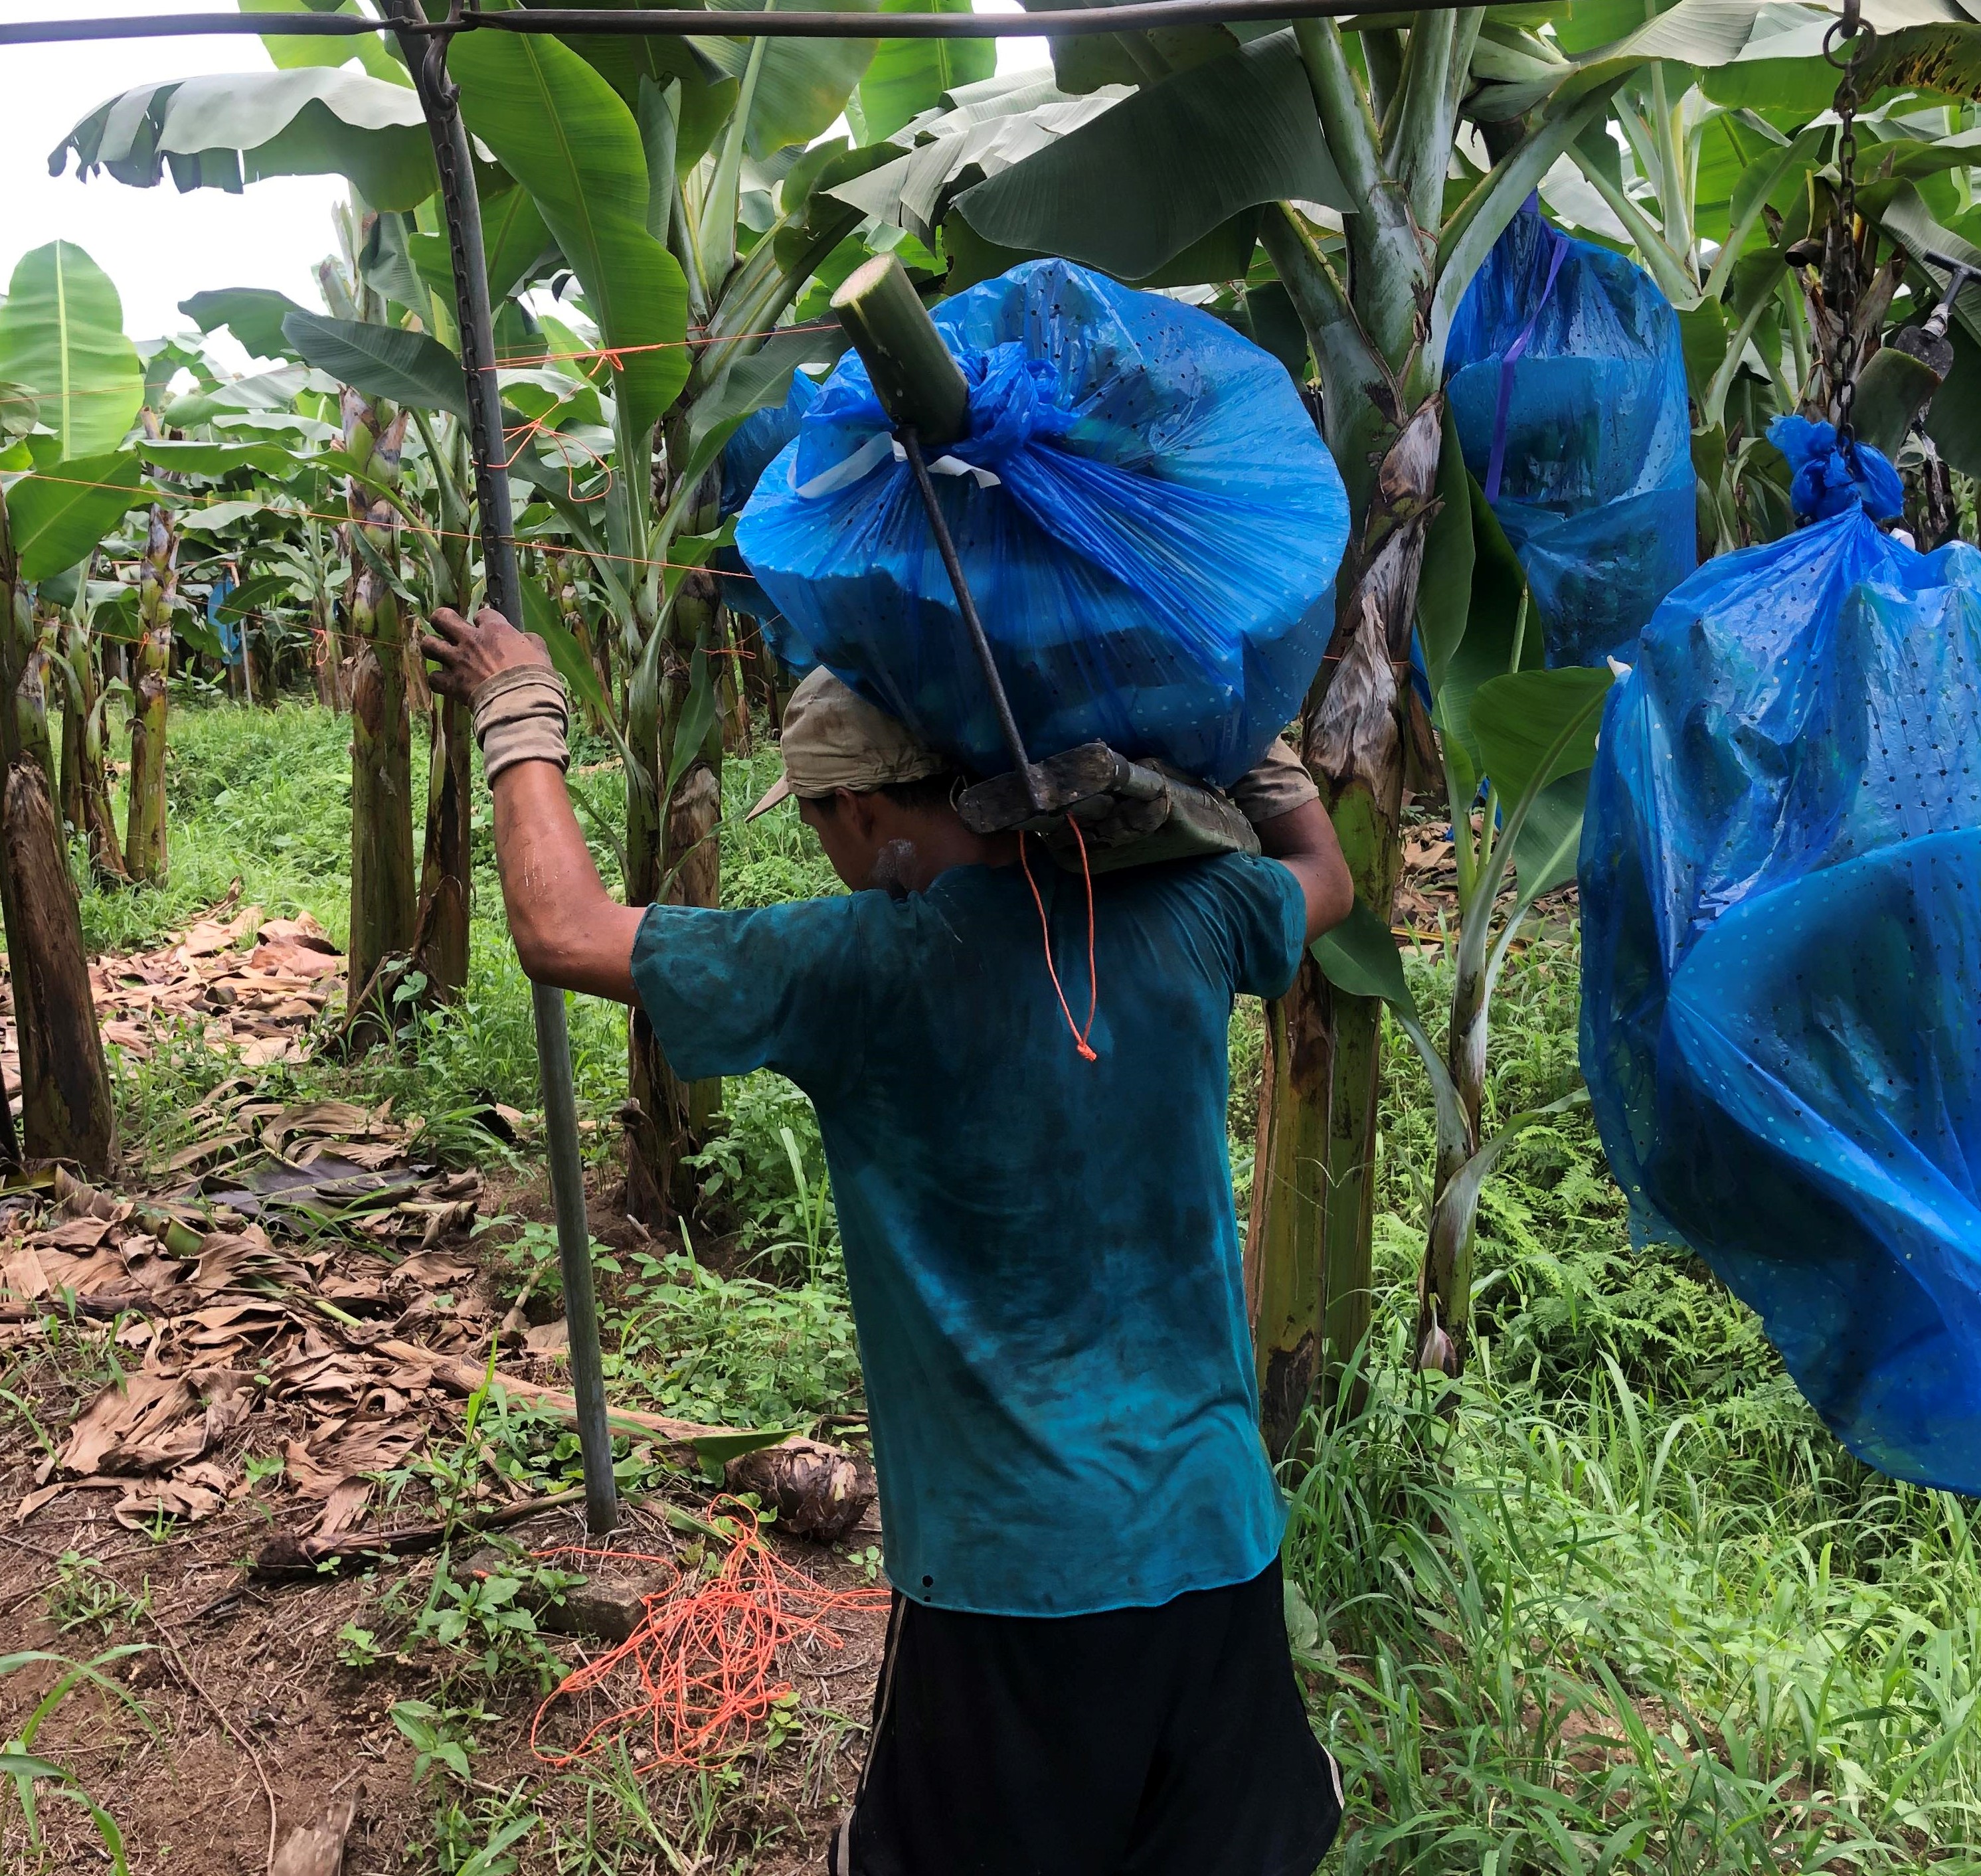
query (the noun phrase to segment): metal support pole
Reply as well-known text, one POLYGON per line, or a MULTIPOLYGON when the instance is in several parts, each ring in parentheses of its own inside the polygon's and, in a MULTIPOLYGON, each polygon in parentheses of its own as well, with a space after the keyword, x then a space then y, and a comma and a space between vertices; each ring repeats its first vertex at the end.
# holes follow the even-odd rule
POLYGON ((1050 783, 1042 769, 1030 760, 964 570, 940 505, 916 431, 911 425, 897 432, 956 599, 965 630, 989 692, 1003 737, 1029 802, 1036 813, 1047 813, 1053 807, 1050 783))
MULTIPOLYGON (((453 264, 488 602, 513 622, 524 618, 514 547, 511 494, 503 460, 500 395, 478 198, 469 144, 444 62, 445 38, 402 30, 398 35, 423 107, 434 150, 453 264)), ((553 986, 533 983, 532 996, 551 1178, 584 1477, 587 1528, 594 1535, 611 1532, 618 1515, 564 993, 553 986)), ((417 0, 389 0, 394 24, 427 25, 417 0)))

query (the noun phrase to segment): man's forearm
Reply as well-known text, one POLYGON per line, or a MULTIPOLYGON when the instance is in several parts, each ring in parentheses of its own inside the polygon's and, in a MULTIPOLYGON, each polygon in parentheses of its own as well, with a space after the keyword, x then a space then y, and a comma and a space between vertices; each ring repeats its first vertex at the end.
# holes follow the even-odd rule
POLYGON ((494 785, 494 843, 511 933, 525 971, 536 980, 631 1003, 637 1000, 631 976, 631 952, 644 910, 619 904, 608 894, 578 823, 561 770, 553 762, 521 761, 498 776, 494 785))
POLYGON ((450 608, 437 609, 421 648, 434 666, 429 677, 434 690, 469 704, 494 797, 498 863, 512 938, 527 973, 539 982, 633 1003, 631 953, 642 913, 613 901, 607 893, 578 824, 565 785, 567 701, 544 646, 486 607, 470 622, 450 608))
POLYGON ((1330 820, 1317 800, 1307 802, 1292 811, 1254 824, 1264 853, 1288 867, 1300 881, 1307 906, 1307 943, 1345 920, 1353 905, 1353 886, 1330 820))
POLYGON ((524 761, 504 770, 493 784, 494 835, 498 869, 511 936, 524 970, 535 980, 628 1003, 636 1000, 631 976, 631 952, 643 910, 621 905, 608 894, 578 825, 561 770, 550 761, 524 761))

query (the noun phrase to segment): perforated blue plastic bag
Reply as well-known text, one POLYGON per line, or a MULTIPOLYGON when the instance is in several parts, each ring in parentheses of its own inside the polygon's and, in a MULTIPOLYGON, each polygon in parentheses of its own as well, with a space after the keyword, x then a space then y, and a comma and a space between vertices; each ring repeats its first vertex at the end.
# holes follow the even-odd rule
POLYGON ((1531 201, 1503 234, 1462 300, 1447 343, 1447 390, 1467 464, 1480 481, 1527 576, 1550 665, 1600 664, 1607 654, 1623 656, 1656 606, 1696 564, 1696 500, 1686 374, 1676 314, 1650 277, 1627 258, 1552 228, 1531 201))
MULTIPOLYGON (((1222 783, 1245 773, 1297 710, 1333 630, 1332 580, 1347 537, 1347 503, 1339 475, 1283 365, 1220 321, 1177 301, 1125 288, 1062 261, 1040 261, 981 284, 934 309, 934 321, 971 383, 972 434, 934 464, 934 480, 1030 756, 1035 760, 1094 739, 1222 783)), ((821 663, 974 773, 997 773, 1011 766, 917 492, 859 360, 851 354, 835 368, 793 442, 765 469, 738 523, 737 545, 779 615, 764 627, 772 650, 794 670, 821 663)))
MULTIPOLYGON (((1583 1066, 1610 1166, 1630 1199, 1636 1236, 1690 1244, 1758 1314, 1797 1383, 1833 1431, 1866 1462, 1892 1475, 1971 1492, 1981 1489, 1981 554, 1959 544, 1927 557, 1882 534, 1853 499, 1785 539, 1713 560, 1664 600, 1606 704, 1580 857, 1583 950, 1583 1066)), ((1822 487, 1828 426, 1776 427, 1776 441, 1813 474, 1804 493, 1834 502, 1822 487)))

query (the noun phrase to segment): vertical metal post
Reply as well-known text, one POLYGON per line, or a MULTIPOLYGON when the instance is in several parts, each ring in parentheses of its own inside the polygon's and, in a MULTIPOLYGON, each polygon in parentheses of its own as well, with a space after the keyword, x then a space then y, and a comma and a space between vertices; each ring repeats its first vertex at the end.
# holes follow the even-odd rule
MULTIPOLYGON (((524 618, 514 548, 511 492, 501 451, 502 427, 491 307, 471 146, 458 110, 458 92, 444 68, 448 35, 401 30, 397 35, 424 108, 434 151, 454 274, 458 326, 467 391, 488 603, 514 623, 524 618)), ((618 1515, 564 993, 553 986, 533 983, 533 1004, 550 1170, 584 1483, 587 1527, 595 1535, 611 1531, 618 1515)), ((428 23, 418 0, 388 0, 394 22, 424 28, 428 23)))

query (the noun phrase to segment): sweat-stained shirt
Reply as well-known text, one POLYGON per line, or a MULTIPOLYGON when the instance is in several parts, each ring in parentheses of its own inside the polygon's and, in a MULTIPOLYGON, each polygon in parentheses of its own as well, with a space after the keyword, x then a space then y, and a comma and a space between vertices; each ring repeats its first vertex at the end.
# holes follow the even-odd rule
MULTIPOLYGON (((1250 1580, 1273 1559, 1285 1514, 1261 1444, 1227 1144, 1227 1026, 1236 994, 1280 995, 1294 977, 1304 939, 1303 898, 1291 873, 1267 859, 1230 855, 1117 872, 1094 880, 1097 1061, 1080 1059, 1048 976, 1038 913, 1019 868, 958 867, 899 902, 877 890, 743 912, 653 906, 634 943, 633 980, 674 1073, 692 1079, 777 1069, 814 1099, 833 1183, 881 1485, 886 1565, 894 1585, 913 1599, 949 1610, 1050 1617, 1164 1602, 1184 1592, 1250 1580)), ((1081 880, 1034 863, 1067 1000, 1080 1019, 1088 1006, 1086 899, 1081 880)))

